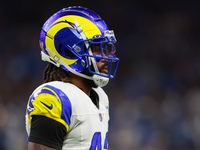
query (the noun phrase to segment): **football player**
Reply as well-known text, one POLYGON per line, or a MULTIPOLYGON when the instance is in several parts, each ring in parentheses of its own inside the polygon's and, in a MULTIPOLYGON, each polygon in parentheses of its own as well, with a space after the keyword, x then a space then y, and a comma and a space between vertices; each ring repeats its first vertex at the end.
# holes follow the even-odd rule
POLYGON ((44 71, 44 83, 34 90, 27 104, 26 119, 26 128, 27 134, 28 150, 103 150, 108 148, 107 140, 108 134, 109 108, 109 103, 107 95, 101 87, 104 87, 108 82, 110 78, 114 78, 119 61, 115 54, 116 51, 115 46, 116 39, 113 30, 109 30, 105 22, 96 13, 89 9, 79 6, 75 6, 62 9, 50 17, 45 23, 42 28, 40 36, 41 57, 43 61, 47 61, 49 63, 44 71))

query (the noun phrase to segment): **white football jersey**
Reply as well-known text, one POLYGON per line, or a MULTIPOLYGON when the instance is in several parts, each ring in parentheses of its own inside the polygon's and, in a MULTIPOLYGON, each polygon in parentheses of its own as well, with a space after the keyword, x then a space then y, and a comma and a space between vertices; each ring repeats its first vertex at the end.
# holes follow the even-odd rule
POLYGON ((46 83, 37 88, 30 97, 27 107, 26 120, 26 130, 29 137, 30 132, 31 120, 33 115, 41 115, 55 120, 61 123, 65 126, 67 130, 67 134, 64 139, 63 144, 62 150, 104 150, 108 148, 107 140, 108 132, 109 110, 109 105, 108 98, 106 94, 101 87, 93 88, 93 89, 97 94, 99 98, 99 109, 96 107, 88 95, 84 93, 81 89, 72 84, 58 81, 46 83))

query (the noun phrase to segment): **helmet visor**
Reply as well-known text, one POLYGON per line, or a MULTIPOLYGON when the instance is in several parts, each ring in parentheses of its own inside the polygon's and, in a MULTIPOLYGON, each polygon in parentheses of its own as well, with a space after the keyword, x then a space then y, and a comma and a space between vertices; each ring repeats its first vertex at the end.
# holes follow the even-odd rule
MULTIPOLYGON (((116 54, 114 53, 116 53, 116 49, 114 44, 110 42, 106 43, 98 44, 93 44, 92 47, 92 51, 94 56, 102 56, 98 58, 101 58, 105 57, 110 58, 116 58, 116 54)), ((97 62, 99 61, 98 59, 97 62)))
MULTIPOLYGON (((97 44, 92 44, 91 47, 93 55, 89 57, 94 57, 97 63, 97 66, 100 68, 98 68, 101 75, 106 77, 113 78, 114 78, 119 61, 118 57, 117 59, 116 56, 116 49, 114 43, 109 42, 105 43, 97 44), (100 65, 99 67, 98 65, 99 63, 100 65)), ((92 68, 91 71, 91 72, 95 74, 96 74, 95 71, 94 73, 92 68)), ((90 67, 89 68, 90 70, 90 67)))

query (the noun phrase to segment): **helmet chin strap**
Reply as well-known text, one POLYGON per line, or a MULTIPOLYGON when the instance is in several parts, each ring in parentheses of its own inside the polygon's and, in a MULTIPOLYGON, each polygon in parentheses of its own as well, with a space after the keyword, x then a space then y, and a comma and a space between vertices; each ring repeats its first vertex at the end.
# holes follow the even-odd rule
POLYGON ((106 86, 108 84, 109 80, 109 78, 108 78, 94 74, 93 76, 93 80, 96 85, 102 87, 106 86))

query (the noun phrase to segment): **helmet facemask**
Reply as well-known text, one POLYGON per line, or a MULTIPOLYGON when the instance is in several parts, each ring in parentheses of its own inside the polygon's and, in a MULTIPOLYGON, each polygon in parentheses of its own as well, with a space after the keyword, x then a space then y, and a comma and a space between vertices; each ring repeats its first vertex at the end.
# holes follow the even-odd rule
POLYGON ((106 41, 102 42, 96 42, 92 41, 90 43, 90 47, 87 49, 86 54, 88 59, 87 60, 87 64, 91 64, 93 65, 88 65, 88 68, 91 73, 94 74, 109 78, 114 78, 116 71, 116 69, 118 65, 119 60, 120 59, 116 58, 116 51, 114 43, 106 41), (102 64, 98 67, 93 67, 97 64, 102 64), (92 51, 92 55, 87 51, 92 51))
POLYGON ((86 53, 87 57, 87 64, 89 64, 87 69, 88 74, 92 75, 93 77, 93 81, 94 81, 96 85, 98 85, 102 87, 106 85, 108 83, 109 79, 110 78, 114 78, 118 64, 118 58, 116 58, 115 53, 116 52, 114 44, 110 42, 99 43, 97 42, 91 42, 90 44, 90 48, 88 48, 86 53), (88 54, 89 49, 91 49, 92 53, 92 55, 88 54), (93 62, 92 60, 93 58, 93 62))
MULTIPOLYGON (((87 49, 85 55, 83 56, 86 56, 87 66, 90 73, 93 74, 92 79, 96 85, 103 87, 104 86, 109 82, 109 78, 114 78, 118 66, 119 60, 120 59, 116 58, 116 51, 114 43, 116 42, 116 39, 113 31, 106 30, 104 33, 105 36, 96 35, 91 39, 86 39, 86 37, 83 32, 83 31, 79 29, 78 31, 80 30, 80 33, 83 39, 85 39, 84 42, 87 49), (100 67, 99 65, 98 67, 98 63, 101 63, 100 67)), ((78 22, 74 23, 78 26, 78 22)), ((80 27, 81 26, 77 27, 80 28, 80 27)))

